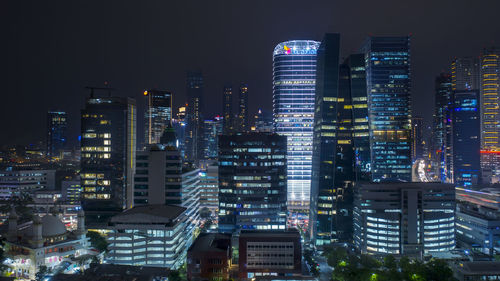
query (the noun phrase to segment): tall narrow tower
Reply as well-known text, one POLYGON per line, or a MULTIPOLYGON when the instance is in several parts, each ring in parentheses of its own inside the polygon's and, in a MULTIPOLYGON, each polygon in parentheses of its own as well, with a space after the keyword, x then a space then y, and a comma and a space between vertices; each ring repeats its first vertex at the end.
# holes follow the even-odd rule
POLYGON ((296 40, 279 43, 275 48, 273 54, 273 117, 275 133, 287 137, 287 149, 288 207, 289 211, 298 212, 308 214, 311 184, 312 148, 315 92, 316 72, 316 52, 321 42, 306 40, 296 40))
POLYGON ((410 52, 410 37, 368 37, 362 48, 365 55, 368 103, 372 173, 372 180, 376 182, 393 181, 411 181, 411 91, 410 52))

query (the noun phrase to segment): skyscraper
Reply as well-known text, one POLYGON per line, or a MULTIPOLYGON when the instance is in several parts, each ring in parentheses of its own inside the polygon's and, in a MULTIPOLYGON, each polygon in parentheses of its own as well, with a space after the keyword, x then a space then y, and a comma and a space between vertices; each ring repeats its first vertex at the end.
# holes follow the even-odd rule
POLYGON ((433 149, 432 154, 435 162, 438 167, 438 178, 443 182, 452 182, 451 171, 452 167, 451 162, 452 162, 451 139, 452 134, 451 113, 451 109, 452 83, 451 74, 446 73, 442 73, 435 79, 435 109, 434 118, 433 141, 433 149))
POLYGON ((452 114, 453 133, 452 137, 453 155, 453 175, 455 184, 465 186, 478 184, 481 180, 480 157, 480 122, 479 95, 477 90, 454 91, 452 98, 453 111, 452 114))
POLYGON ((412 163, 417 159, 423 158, 424 156, 424 152, 423 125, 423 118, 419 116, 413 116, 411 119, 411 139, 412 143, 411 150, 412 159, 412 163))
POLYGON ((411 181, 411 106, 410 101, 411 97, 410 90, 411 83, 410 66, 410 37, 368 37, 362 48, 365 54, 368 100, 372 173, 372 180, 376 182, 389 181, 411 181))
POLYGON ((316 52, 320 42, 307 40, 284 41, 276 46, 273 53, 273 114, 275 133, 287 137, 287 147, 288 199, 288 210, 307 214, 310 198, 312 154, 312 143, 316 73, 316 52))
POLYGON ((261 133, 245 133, 236 135, 224 135, 219 138, 219 232, 231 233, 239 229, 274 230, 282 230, 286 228, 286 138, 275 134, 261 133))
POLYGON ((106 210, 118 211, 132 206, 132 181, 135 168, 136 138, 136 108, 134 99, 117 97, 95 97, 91 92, 91 96, 87 99, 85 108, 81 112, 81 167, 82 205, 87 216, 102 224, 106 210))
POLYGON ((216 116, 213 120, 204 120, 203 125, 203 147, 202 145, 203 153, 203 159, 209 159, 216 160, 218 155, 218 136, 222 135, 223 131, 223 120, 220 116, 216 116))
POLYGON ((248 85, 244 83, 241 83, 239 89, 239 94, 238 101, 239 99, 238 118, 238 128, 239 132, 247 132, 251 129, 249 128, 248 111, 248 85))
POLYGON ((500 181, 500 108, 499 104, 500 94, 500 49, 496 48, 490 48, 484 50, 481 56, 480 67, 480 100, 481 122, 481 164, 483 172, 483 176, 486 182, 500 181))
POLYGON ((232 86, 228 85, 226 85, 223 89, 223 130, 224 134, 228 134, 232 132, 233 132, 234 121, 233 120, 233 99, 232 86))
POLYGON ((144 144, 154 144, 159 143, 161 137, 165 129, 170 125, 172 117, 172 94, 166 91, 152 90, 148 90, 143 92, 147 100, 147 108, 145 114, 145 137, 144 144))
POLYGON ((363 55, 351 55, 339 67, 339 52, 340 38, 339 34, 326 34, 318 50, 317 57, 316 102, 314 130, 310 221, 311 237, 315 245, 320 246, 336 242, 352 242, 352 205, 354 182, 368 180, 370 170, 368 120, 364 59, 363 55))
POLYGON ((477 58, 469 57, 462 57, 460 58, 455 58, 452 62, 451 66, 452 86, 452 91, 474 90, 479 89, 479 62, 477 58))
POLYGON ((66 147, 67 141, 67 116, 66 112, 60 111, 48 111, 47 116, 47 150, 46 152, 48 157, 61 157, 61 154, 66 147))
POLYGON ((186 113, 187 123, 186 148, 186 156, 188 160, 195 162, 203 157, 203 152, 202 148, 203 138, 202 132, 204 107, 203 96, 204 83, 201 71, 189 71, 187 74, 187 91, 186 91, 188 100, 187 115, 186 113))

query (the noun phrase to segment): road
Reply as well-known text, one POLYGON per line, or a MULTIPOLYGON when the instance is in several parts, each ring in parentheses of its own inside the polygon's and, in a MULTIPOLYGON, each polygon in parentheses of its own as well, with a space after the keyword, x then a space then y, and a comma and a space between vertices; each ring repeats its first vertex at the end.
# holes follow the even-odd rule
POLYGON ((328 265, 325 257, 323 256, 317 255, 319 256, 315 256, 315 259, 318 264, 319 264, 320 272, 319 280, 322 281, 328 281, 330 280, 333 269, 328 265))

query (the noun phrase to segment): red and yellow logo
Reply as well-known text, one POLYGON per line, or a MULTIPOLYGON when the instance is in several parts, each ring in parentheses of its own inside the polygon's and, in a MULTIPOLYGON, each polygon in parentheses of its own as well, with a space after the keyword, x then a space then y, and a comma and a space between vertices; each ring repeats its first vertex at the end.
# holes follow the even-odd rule
POLYGON ((285 45, 284 44, 284 49, 286 53, 286 54, 290 54, 291 53, 291 49, 285 45))

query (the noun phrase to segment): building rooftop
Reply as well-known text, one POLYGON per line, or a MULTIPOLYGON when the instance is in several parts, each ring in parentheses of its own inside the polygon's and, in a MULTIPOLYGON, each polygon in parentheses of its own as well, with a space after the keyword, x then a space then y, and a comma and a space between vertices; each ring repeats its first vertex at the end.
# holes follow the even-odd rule
POLYGON ((129 209, 121 213, 116 215, 111 218, 111 223, 169 223, 178 218, 182 214, 186 211, 186 208, 174 205, 146 205, 144 206, 140 206, 129 209))
POLYGON ((466 275, 500 275, 500 262, 496 261, 477 261, 473 262, 464 262, 457 265, 457 270, 466 275))
POLYGON ((300 235, 299 231, 296 229, 290 229, 286 230, 242 230, 240 236, 251 237, 276 237, 289 236, 293 236, 300 235))
POLYGON ((156 267, 149 267, 122 265, 104 264, 100 264, 85 271, 83 275, 78 275, 58 274, 53 276, 52 280, 57 281, 62 281, 66 280, 71 281, 81 281, 86 280, 101 281, 112 281, 116 280, 137 281, 164 280, 160 278, 168 277, 170 271, 164 268, 156 267))
POLYGON ((222 234, 214 233, 204 233, 200 234, 191 247, 189 248, 188 252, 226 252, 231 246, 231 236, 222 234))

